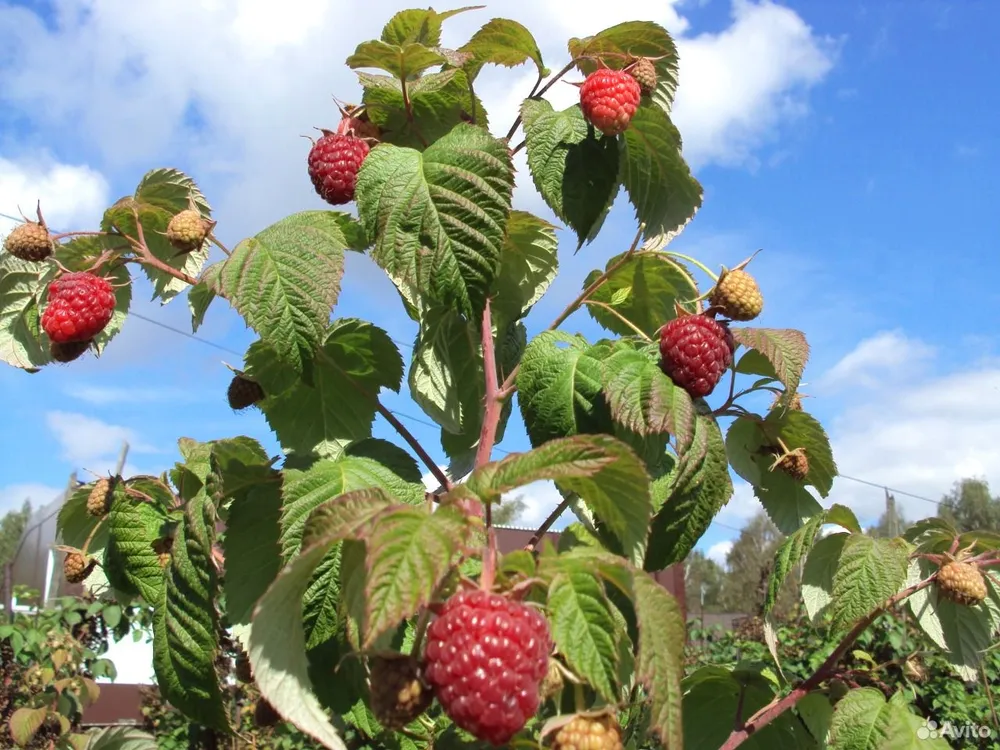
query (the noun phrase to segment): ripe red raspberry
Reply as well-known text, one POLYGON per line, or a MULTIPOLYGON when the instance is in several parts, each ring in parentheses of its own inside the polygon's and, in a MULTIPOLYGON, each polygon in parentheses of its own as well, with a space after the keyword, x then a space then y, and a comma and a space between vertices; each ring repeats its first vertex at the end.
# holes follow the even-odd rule
POLYGON ((52 341, 58 344, 90 340, 104 329, 112 318, 116 302, 113 288, 106 279, 87 272, 73 272, 64 274, 50 283, 48 289, 48 302, 41 318, 41 326, 52 341))
POLYGON ((366 141, 353 135, 340 134, 325 130, 323 137, 315 142, 308 155, 308 172, 316 191, 324 200, 333 205, 341 205, 353 201, 358 171, 371 149, 366 141))
POLYGON ((704 397, 712 392, 727 369, 731 364, 735 347, 731 333, 727 326, 704 314, 691 314, 674 319, 663 327, 660 340, 661 368, 678 386, 686 390, 693 398, 704 397))
POLYGON ((439 616, 427 630, 425 679, 433 688, 445 712, 456 724, 479 739, 498 746, 506 744, 538 710, 540 702, 540 686, 548 671, 548 659, 552 644, 549 628, 543 616, 534 609, 496 594, 476 590, 459 592, 446 601, 439 616))
POLYGON ((580 102, 585 119, 607 136, 616 136, 626 130, 640 103, 642 92, 639 84, 633 76, 620 70, 599 69, 587 77, 580 89, 580 102))

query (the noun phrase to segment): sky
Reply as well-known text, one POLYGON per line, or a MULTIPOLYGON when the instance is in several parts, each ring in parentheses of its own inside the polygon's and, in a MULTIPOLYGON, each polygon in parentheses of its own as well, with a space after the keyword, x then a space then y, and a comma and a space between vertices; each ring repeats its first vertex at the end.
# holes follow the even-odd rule
MULTIPOLYGON (((842 502, 873 523, 884 506, 883 485, 936 500, 964 475, 1000 481, 1000 361, 993 318, 1000 298, 997 267, 1000 90, 993 81, 1000 54, 991 34, 1000 22, 1000 5, 985 1, 772 2, 748 0, 504 0, 447 21, 443 43, 456 47, 497 14, 521 20, 535 33, 549 67, 559 69, 568 58, 564 42, 626 20, 656 20, 676 35, 680 56, 680 84, 674 115, 689 162, 705 189, 705 205, 672 247, 717 268, 764 249, 751 266, 766 296, 761 326, 800 328, 813 346, 803 389, 807 408, 828 427, 841 473, 877 486, 839 477, 824 504, 842 502)), ((369 0, 364 7, 330 0, 72 0, 0 3, 0 213, 16 216, 40 200, 50 226, 63 231, 95 228, 105 207, 133 189, 147 169, 172 166, 192 174, 213 205, 218 237, 230 247, 293 211, 325 208, 306 176, 307 134, 338 122, 334 100, 359 101, 357 78, 342 62, 360 41, 376 37, 399 0, 369 0)), ((32 374, 0 368, 6 415, 0 423, 0 513, 29 497, 40 506, 58 495, 73 470, 85 481, 113 467, 123 439, 131 444, 125 473, 158 473, 179 459, 175 439, 252 435, 276 455, 278 448, 262 416, 255 410, 234 414, 226 404, 225 387, 254 335, 223 301, 216 300, 195 340, 161 326, 190 331, 190 316, 183 296, 162 307, 140 281, 128 321, 104 355, 32 374)), ((630 207, 620 199, 599 240, 574 255, 573 235, 560 231, 560 276, 528 317, 529 334, 540 332, 578 291, 587 273, 627 247, 635 228, 630 207)), ((370 260, 352 252, 335 315, 365 317, 389 331, 407 355, 415 332, 388 280, 370 260)), ((487 68, 477 86, 497 135, 503 135, 534 80, 533 68, 487 68)), ((742 524, 760 508, 747 485, 737 481, 736 493, 698 546, 721 561, 742 524)), ((444 463, 438 436, 405 391, 384 398, 432 454, 444 463)), ((532 484, 520 525, 535 526, 556 503, 554 487, 532 484)), ((522 153, 515 205, 554 220, 528 180, 522 153)), ((934 504, 900 494, 896 498, 908 519, 931 515, 934 504)), ((528 448, 523 428, 513 422, 496 456, 528 448)), ((563 327, 594 340, 604 334, 582 311, 563 327)), ((551 93, 558 109, 574 103, 578 89, 561 83, 551 93)), ((377 420, 374 434, 399 442, 387 423, 377 420)), ((14 224, 0 217, 0 236, 14 224)), ((435 2, 438 11, 462 5, 435 2)))

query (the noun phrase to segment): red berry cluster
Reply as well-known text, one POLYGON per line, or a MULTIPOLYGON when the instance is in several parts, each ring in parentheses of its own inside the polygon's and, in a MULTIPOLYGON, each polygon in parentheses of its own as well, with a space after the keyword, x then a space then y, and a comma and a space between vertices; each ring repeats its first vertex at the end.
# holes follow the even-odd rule
POLYGON ((662 370, 679 386, 684 389, 694 398, 709 396, 733 361, 735 344, 729 327, 706 314, 692 314, 682 316, 670 321, 661 329, 660 348, 662 370))
POLYGON ((91 340, 105 328, 112 318, 116 302, 113 288, 107 279, 87 272, 66 273, 52 281, 48 288, 48 301, 41 318, 42 328, 54 344, 64 344, 72 342, 83 342, 91 340))
POLYGON ((631 75, 623 71, 602 68, 589 75, 580 88, 580 98, 581 108, 585 119, 604 134, 610 136, 617 136, 627 129, 640 104, 642 93, 639 82, 631 75))
POLYGON ((427 630, 425 678, 448 716, 459 726, 480 739, 496 745, 505 745, 539 709, 540 686, 547 673, 552 642, 547 622, 538 611, 522 603, 486 591, 476 590, 460 592, 445 602, 439 616, 427 630))

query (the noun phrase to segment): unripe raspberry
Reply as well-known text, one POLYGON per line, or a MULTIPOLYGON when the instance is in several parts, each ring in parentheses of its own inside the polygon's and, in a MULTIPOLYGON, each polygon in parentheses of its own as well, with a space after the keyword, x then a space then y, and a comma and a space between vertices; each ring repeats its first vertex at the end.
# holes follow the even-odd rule
POLYGON ((640 104, 642 92, 639 84, 633 76, 623 71, 602 68, 589 75, 580 88, 580 101, 583 114, 586 120, 605 135, 616 136, 624 132, 628 127, 640 104))
POLYGON ((971 563, 956 561, 952 561, 942 566, 939 571, 937 579, 938 590, 946 598, 958 604, 965 606, 976 606, 985 600, 988 594, 986 583, 982 573, 977 566, 971 563))
POLYGON ((173 541, 172 537, 163 537, 153 541, 151 547, 158 557, 158 562, 161 568, 165 568, 170 564, 172 547, 173 541))
POLYGON ((599 717, 577 716, 558 730, 552 743, 553 750, 622 750, 623 746, 620 727, 615 717, 608 715, 599 717))
POLYGON ((749 321, 759 316, 763 308, 763 298, 756 280, 748 273, 742 270, 733 270, 723 274, 710 295, 710 304, 721 309, 726 318, 743 322, 749 321))
POLYGON ((182 253, 188 253, 199 249, 203 245, 212 224, 204 219, 199 211, 192 209, 187 209, 173 216, 168 224, 166 231, 166 236, 171 245, 182 253))
POLYGON ((239 411, 249 407, 264 399, 265 395, 261 386, 255 381, 248 378, 241 374, 236 374, 230 383, 227 393, 227 398, 231 409, 239 411))
POLYGON ((639 84, 642 94, 647 96, 652 94, 656 87, 658 78, 656 68, 653 62, 647 58, 640 58, 630 69, 631 74, 639 84))
POLYGON ((96 565, 96 560, 92 558, 88 560, 82 553, 76 552, 69 552, 64 560, 63 569, 64 575, 68 583, 75 584, 83 582, 93 570, 96 565))
POLYGON ((480 590, 459 592, 445 602, 438 617, 427 630, 425 679, 434 689, 441 706, 454 723, 477 738, 497 746, 507 744, 537 711, 540 703, 540 684, 546 675, 552 643, 548 624, 538 611, 522 603, 480 590))
POLYGON ((660 342, 661 368, 678 386, 684 389, 694 398, 704 397, 711 394, 727 369, 731 365, 735 346, 732 335, 727 326, 704 314, 683 315, 667 323, 662 329, 660 342))
POLYGON ((313 144, 308 156, 308 173, 316 191, 324 200, 333 205, 341 205, 353 201, 358 172, 371 149, 366 141, 353 135, 344 135, 324 130, 324 135, 313 144))
POLYGON ((780 470, 792 478, 798 481, 803 481, 808 477, 809 471, 809 462, 804 448, 798 448, 784 454, 777 452, 774 467, 780 470))
POLYGON ((30 221, 17 225, 4 240, 4 249, 12 255, 22 260, 33 262, 41 262, 51 255, 54 249, 54 244, 46 227, 39 223, 30 221))
POLYGON ((52 341, 59 344, 91 340, 105 328, 112 318, 116 302, 113 288, 107 279, 87 272, 70 272, 58 277, 49 284, 47 303, 41 317, 42 328, 52 341))
POLYGON ((86 506, 88 514, 97 518, 101 518, 107 514, 110 508, 114 489, 112 479, 105 477, 98 480, 89 493, 86 506))
POLYGON ((379 723, 387 729, 398 730, 411 723, 429 707, 433 699, 433 694, 430 688, 423 680, 417 660, 411 656, 401 654, 372 656, 370 660, 370 683, 371 709, 379 723))
POLYGON ((252 667, 247 653, 241 649, 237 655, 235 661, 235 668, 234 670, 236 678, 241 682, 248 684, 253 681, 252 672, 252 667))

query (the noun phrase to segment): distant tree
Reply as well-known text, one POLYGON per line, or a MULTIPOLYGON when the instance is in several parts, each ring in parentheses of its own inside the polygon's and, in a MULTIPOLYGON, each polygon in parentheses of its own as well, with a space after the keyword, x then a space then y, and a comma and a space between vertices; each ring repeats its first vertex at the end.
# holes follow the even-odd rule
POLYGON ((723 584, 725 577, 725 570, 714 560, 708 557, 700 551, 695 550, 688 557, 685 563, 685 576, 686 610, 689 615, 699 615, 703 612, 722 612, 721 596, 723 584))
POLYGON ((939 509, 938 516, 954 525, 960 532, 984 529, 1000 529, 1000 498, 991 496, 987 480, 975 478, 964 478, 954 484, 952 491, 945 495, 939 509))
POLYGON ((867 533, 873 536, 881 538, 892 538, 900 535, 909 527, 910 523, 906 520, 904 515, 896 504, 895 499, 892 495, 887 495, 887 507, 875 525, 868 528, 867 533))
POLYGON ((0 565, 6 565, 12 562, 31 515, 31 503, 26 500, 20 511, 9 511, 0 521, 0 565))
MULTIPOLYGON (((721 601, 726 611, 758 615, 764 603, 775 554, 784 537, 764 511, 759 511, 744 527, 727 556, 727 572, 722 589, 721 601)), ((780 618, 787 614, 798 599, 799 584, 797 574, 788 576, 775 610, 775 615, 780 618)))
POLYGON ((516 523, 528 506, 523 500, 521 495, 516 495, 503 500, 500 504, 494 506, 492 510, 492 520, 495 525, 502 526, 510 526, 516 523))

